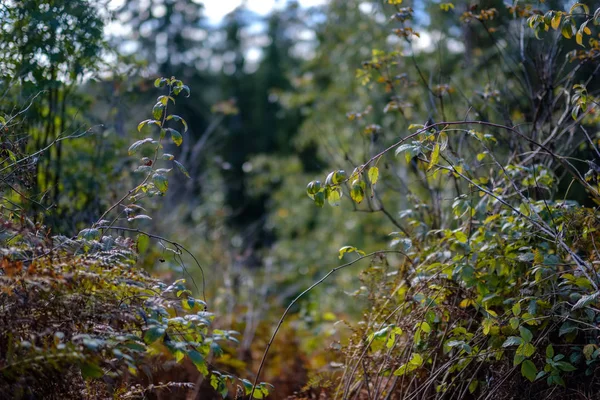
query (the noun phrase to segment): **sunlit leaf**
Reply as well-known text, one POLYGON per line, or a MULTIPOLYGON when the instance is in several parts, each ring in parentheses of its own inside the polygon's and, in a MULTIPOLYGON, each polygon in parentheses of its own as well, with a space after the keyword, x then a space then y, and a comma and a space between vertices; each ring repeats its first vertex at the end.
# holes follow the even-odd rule
POLYGON ((329 192, 327 199, 330 205, 333 206, 339 206, 342 195, 342 191, 339 187, 335 187, 330 191, 329 192))
POLYGON ((372 185, 374 185, 377 183, 379 176, 379 170, 376 166, 369 168, 368 173, 368 178, 372 185))
POLYGON ((345 246, 339 249, 339 259, 342 259, 343 255, 350 252, 355 252, 362 256, 364 256, 366 253, 363 251, 353 246, 345 246))
POLYGON ((359 181, 355 181, 351 188, 350 195, 353 201, 357 203, 361 203, 364 198, 364 189, 360 182, 359 181))
POLYGON ((168 189, 168 181, 167 177, 161 174, 154 174, 152 179, 155 186, 160 192, 165 193, 168 189))
POLYGON ((430 162, 427 169, 429 170, 431 169, 438 163, 439 159, 440 151, 440 147, 439 143, 436 143, 436 144, 433 151, 432 150, 430 162))
POLYGON ((136 153, 139 148, 144 144, 153 142, 153 139, 151 138, 144 138, 146 139, 139 140, 135 142, 129 147, 128 152, 128 153, 130 156, 136 153))

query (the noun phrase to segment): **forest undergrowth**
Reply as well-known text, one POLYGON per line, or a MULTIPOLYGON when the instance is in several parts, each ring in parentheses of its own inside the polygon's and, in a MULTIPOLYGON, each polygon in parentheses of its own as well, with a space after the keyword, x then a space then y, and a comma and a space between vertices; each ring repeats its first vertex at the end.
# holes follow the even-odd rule
POLYGON ((448 399, 598 399, 600 391, 600 281, 598 256, 600 187, 599 39, 600 11, 584 3, 543 2, 466 4, 332 1, 324 8, 327 17, 317 29, 315 55, 302 66, 289 89, 269 93, 285 110, 303 116, 289 153, 258 153, 239 163, 245 178, 218 192, 233 173, 231 163, 215 156, 221 172, 194 163, 218 125, 233 127, 245 113, 243 101, 224 100, 212 108, 213 118, 199 138, 183 113, 196 88, 170 75, 145 81, 143 95, 158 94, 147 115, 127 137, 98 136, 87 124, 67 135, 67 120, 80 118, 66 105, 89 67, 101 61, 89 55, 107 44, 100 39, 102 20, 80 15, 89 5, 81 0, 62 7, 65 27, 78 20, 86 24, 48 41, 68 52, 49 51, 57 64, 44 64, 27 35, 12 39, 13 26, 48 22, 58 10, 40 0, 17 3, 41 14, 3 5, 0 14, 15 24, 1 24, 1 39, 15 41, 0 59, 6 89, 0 101, 0 241, 0 398, 133 398, 448 399), (260 224, 247 226, 259 239, 241 251, 243 240, 233 222, 222 222, 221 215, 236 216, 225 204, 240 189, 266 210, 260 224), (111 161, 103 151, 126 143, 127 156, 111 161), (91 169, 60 164, 71 154, 79 154, 91 169), (67 181, 88 172, 85 189, 67 181), (414 48, 423 35, 433 43, 428 51, 414 48), (207 204, 180 205, 196 196, 207 204), (340 264, 332 264, 322 251, 336 255, 340 264), (34 81, 53 83, 38 92, 34 81), (194 214, 207 219, 193 227, 194 214), (162 223, 166 232, 151 230, 162 223))

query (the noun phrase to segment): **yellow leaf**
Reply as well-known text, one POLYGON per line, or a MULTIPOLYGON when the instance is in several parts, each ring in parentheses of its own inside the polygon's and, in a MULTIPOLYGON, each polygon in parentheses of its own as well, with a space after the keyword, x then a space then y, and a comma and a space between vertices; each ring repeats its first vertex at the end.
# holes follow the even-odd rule
POLYGON ((474 304, 474 301, 470 299, 464 299, 459 303, 459 307, 464 308, 466 308, 471 305, 474 304))
POLYGON ((323 319, 326 321, 335 321, 336 319, 336 315, 331 312, 327 312, 323 314, 323 319))
POLYGON ((588 6, 586 4, 580 3, 579 2, 572 5, 569 12, 571 14, 579 7, 581 7, 583 10, 585 14, 590 14, 590 10, 588 6))
POLYGON ((440 9, 447 12, 448 11, 451 9, 454 9, 454 4, 450 3, 441 3, 440 5, 440 9))
POLYGON ((489 216, 484 220, 484 224, 487 224, 499 218, 501 216, 498 214, 494 214, 490 216, 489 216))
POLYGON ((560 13, 558 13, 552 18, 551 22, 551 26, 555 31, 560 25, 560 24, 562 16, 560 13))
POLYGON ((497 313, 492 310, 488 309, 486 309, 486 312, 489 314, 494 317, 498 317, 497 313))
POLYGON ((372 185, 375 185, 377 183, 379 175, 379 171, 377 167, 371 167, 368 171, 368 176, 370 181, 372 185))
POLYGON ((468 239, 467 235, 460 231, 456 231, 458 232, 455 232, 455 236, 458 241, 462 243, 466 243, 468 240, 468 239))
POLYGON ((432 153, 428 169, 429 170, 438 162, 439 158, 440 150, 440 146, 437 142, 432 153))
POLYGON ((355 180, 355 181, 352 186, 350 194, 353 201, 357 203, 361 203, 364 198, 364 190, 362 186, 358 180, 355 180))
POLYGON ((572 26, 569 24, 563 24, 563 26, 561 32, 561 33, 565 38, 570 39, 572 36, 573 35, 572 30, 572 26))

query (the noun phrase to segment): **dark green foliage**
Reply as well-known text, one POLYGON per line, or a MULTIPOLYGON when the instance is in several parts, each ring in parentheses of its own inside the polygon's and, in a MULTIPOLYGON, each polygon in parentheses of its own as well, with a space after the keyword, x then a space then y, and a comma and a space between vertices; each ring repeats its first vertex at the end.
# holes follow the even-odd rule
POLYGON ((181 279, 168 286, 135 266, 135 243, 130 239, 105 236, 74 240, 64 237, 47 238, 5 225, 2 233, 3 239, 17 235, 22 239, 11 241, 12 246, 3 251, 1 280, 2 294, 0 344, 2 350, 0 387, 3 393, 13 393, 16 398, 38 397, 48 393, 61 398, 94 397, 82 380, 91 379, 96 393, 109 393, 126 389, 127 376, 134 378, 155 369, 158 359, 173 359, 177 362, 189 356, 201 373, 208 376, 208 359, 211 353, 219 351, 220 341, 236 340, 234 332, 211 330, 212 316, 203 301, 193 298, 181 279))
POLYGON ((128 0, 110 16, 101 3, 31 0, 0 3, 0 196, 0 390, 20 398, 266 397, 275 390, 277 397, 377 399, 548 398, 597 397, 600 341, 597 205, 600 201, 598 68, 600 11, 583 4, 484 1, 477 4, 401 1, 331 0, 326 6, 308 11, 293 2, 262 19, 242 5, 213 27, 204 19, 202 5, 195 1, 128 0), (126 37, 107 38, 117 50, 134 51, 123 58, 108 47, 102 35, 109 18, 125 27, 126 37))

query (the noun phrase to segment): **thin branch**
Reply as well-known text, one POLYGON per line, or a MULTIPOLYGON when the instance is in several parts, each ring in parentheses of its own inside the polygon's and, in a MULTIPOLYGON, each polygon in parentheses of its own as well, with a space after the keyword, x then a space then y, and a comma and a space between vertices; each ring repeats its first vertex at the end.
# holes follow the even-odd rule
POLYGON ((345 264, 339 266, 332 269, 324 276, 302 292, 290 303, 282 315, 270 339, 264 352, 255 378, 252 390, 249 398, 253 398, 254 391, 255 391, 270 348, 279 330, 290 310, 302 297, 311 291, 322 283, 328 278, 336 272, 352 265, 364 259, 380 254, 394 253, 403 255, 408 258, 408 256, 403 252, 396 250, 384 250, 374 252, 361 256, 354 260, 345 264))
MULTIPOLYGON (((200 270, 202 275, 202 293, 203 299, 206 303, 205 290, 206 286, 205 279, 205 274, 203 268, 200 263, 194 255, 185 247, 179 243, 165 238, 161 236, 149 233, 136 228, 132 228, 115 226, 98 226, 97 229, 109 230, 119 230, 141 234, 145 235, 151 238, 166 242, 176 247, 177 249, 182 250, 192 257, 192 258, 200 270)), ((192 280, 193 283, 198 291, 198 288, 192 275, 186 271, 192 280)))

